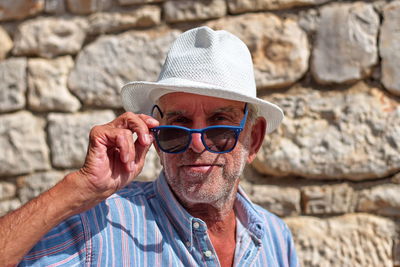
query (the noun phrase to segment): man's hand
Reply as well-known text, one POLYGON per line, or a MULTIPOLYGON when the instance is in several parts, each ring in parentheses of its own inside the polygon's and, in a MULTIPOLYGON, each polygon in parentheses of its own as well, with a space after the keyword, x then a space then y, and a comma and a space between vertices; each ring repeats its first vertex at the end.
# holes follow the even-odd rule
POLYGON ((127 112, 120 116, 110 123, 100 126, 96 126, 91 130, 88 150, 84 166, 78 171, 69 174, 55 186, 18 209, 0 218, 0 262, 2 266, 15 266, 22 258, 39 240, 45 234, 62 221, 71 216, 89 209, 132 181, 142 170, 145 158, 153 139, 149 132, 149 128, 159 126, 158 121, 146 115, 138 115, 127 112), (134 134, 138 135, 137 140, 133 141, 134 134))
POLYGON ((111 122, 100 126, 96 126, 91 130, 89 140, 89 145, 84 165, 79 171, 81 180, 79 184, 83 194, 99 199, 103 199, 129 184, 133 179, 139 175, 142 170, 145 161, 145 157, 153 141, 153 138, 148 129, 159 125, 158 121, 151 117, 143 114, 138 115, 130 112, 126 112, 111 122), (134 142, 134 133, 138 137, 134 142))

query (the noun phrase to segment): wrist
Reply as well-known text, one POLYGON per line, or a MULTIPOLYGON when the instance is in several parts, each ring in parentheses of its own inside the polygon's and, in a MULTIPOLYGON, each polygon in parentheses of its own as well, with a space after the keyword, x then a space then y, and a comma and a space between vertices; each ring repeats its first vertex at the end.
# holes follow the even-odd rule
POLYGON ((85 175, 82 171, 78 170, 70 173, 53 189, 62 190, 61 194, 58 192, 54 194, 63 195, 67 198, 71 200, 68 208, 75 214, 80 213, 89 209, 96 205, 108 197, 113 192, 100 192, 92 185, 90 183, 85 175))

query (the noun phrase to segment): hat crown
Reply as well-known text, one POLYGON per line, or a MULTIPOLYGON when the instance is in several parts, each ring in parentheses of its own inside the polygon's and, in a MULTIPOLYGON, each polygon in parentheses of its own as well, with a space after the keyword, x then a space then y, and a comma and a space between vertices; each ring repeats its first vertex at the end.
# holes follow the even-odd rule
POLYGON ((215 31, 208 27, 204 26, 186 32, 179 36, 173 44, 167 55, 166 59, 158 79, 159 84, 168 83, 172 80, 176 80, 180 79, 188 81, 199 82, 223 88, 226 90, 253 97, 256 97, 256 88, 251 55, 246 45, 240 39, 228 32, 224 31, 215 31))

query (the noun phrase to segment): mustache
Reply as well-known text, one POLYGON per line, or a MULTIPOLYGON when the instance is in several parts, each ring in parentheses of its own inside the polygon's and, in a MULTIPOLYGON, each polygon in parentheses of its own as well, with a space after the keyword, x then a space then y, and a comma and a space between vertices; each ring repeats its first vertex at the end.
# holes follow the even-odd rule
POLYGON ((191 165, 224 165, 225 163, 225 159, 219 154, 212 153, 205 150, 204 152, 200 153, 195 153, 190 150, 189 150, 184 153, 181 154, 180 162, 178 166, 191 165))

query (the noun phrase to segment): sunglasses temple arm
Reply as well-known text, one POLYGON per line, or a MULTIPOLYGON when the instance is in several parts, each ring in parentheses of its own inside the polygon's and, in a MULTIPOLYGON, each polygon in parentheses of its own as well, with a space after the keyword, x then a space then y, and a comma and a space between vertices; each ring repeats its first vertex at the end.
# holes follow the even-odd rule
POLYGON ((245 113, 243 118, 240 123, 240 127, 241 127, 243 128, 245 123, 247 119, 248 112, 247 103, 245 103, 244 112, 245 113))
POLYGON ((157 109, 159 112, 161 116, 161 118, 163 118, 163 114, 161 110, 158 105, 154 105, 151 110, 151 116, 154 117, 153 114, 154 116, 153 112, 154 114, 154 109, 157 109))

